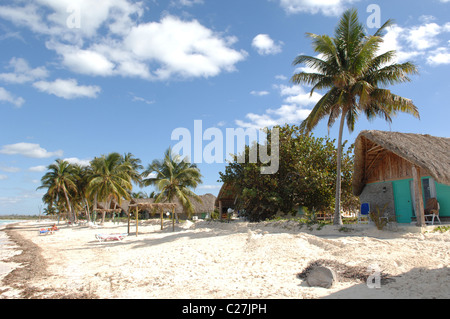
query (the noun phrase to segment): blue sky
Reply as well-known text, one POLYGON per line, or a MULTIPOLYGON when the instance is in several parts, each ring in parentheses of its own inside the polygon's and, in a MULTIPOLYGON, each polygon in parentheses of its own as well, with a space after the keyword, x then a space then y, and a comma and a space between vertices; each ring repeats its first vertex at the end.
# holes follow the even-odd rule
MULTIPOLYGON (((59 158, 85 164, 96 156, 113 152, 132 153, 146 165, 156 158, 162 158, 165 150, 178 142, 170 138, 175 128, 185 128, 193 132, 195 120, 202 120, 203 129, 212 128, 241 128, 268 126, 287 123, 298 124, 306 117, 319 95, 309 98, 309 87, 294 85, 289 81, 296 69, 291 63, 298 54, 314 54, 305 33, 332 34, 342 11, 351 7, 357 8, 362 22, 366 22, 373 12, 367 12, 368 5, 375 4, 380 8, 381 20, 394 19, 396 23, 386 34, 383 50, 397 49, 399 62, 412 61, 419 65, 420 73, 411 83, 396 86, 392 91, 414 101, 420 110, 421 120, 408 115, 398 115, 390 125, 379 119, 369 123, 361 117, 353 133, 345 132, 344 138, 353 142, 361 130, 372 129, 419 133, 450 137, 448 125, 450 110, 448 101, 450 61, 450 0, 404 1, 324 0, 320 1, 300 0, 180 0, 158 1, 106 0, 0 1, 0 113, 1 125, 0 148, 0 214, 37 214, 43 191, 36 191, 47 166, 59 158)), ((222 163, 199 163, 204 183, 195 192, 217 194, 220 188, 219 173, 226 165, 222 163)), ((325 121, 314 130, 315 136, 326 136, 328 132, 325 121)), ((337 138, 336 124, 329 133, 332 138, 337 138)))

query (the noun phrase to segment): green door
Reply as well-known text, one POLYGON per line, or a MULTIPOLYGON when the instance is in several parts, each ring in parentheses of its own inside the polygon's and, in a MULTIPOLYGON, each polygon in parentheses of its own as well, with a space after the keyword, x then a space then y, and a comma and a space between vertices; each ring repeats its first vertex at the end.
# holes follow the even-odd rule
POLYGON ((393 182, 393 187, 395 206, 396 217, 398 223, 411 223, 411 219, 413 216, 413 206, 411 198, 410 181, 408 180, 402 180, 393 182))

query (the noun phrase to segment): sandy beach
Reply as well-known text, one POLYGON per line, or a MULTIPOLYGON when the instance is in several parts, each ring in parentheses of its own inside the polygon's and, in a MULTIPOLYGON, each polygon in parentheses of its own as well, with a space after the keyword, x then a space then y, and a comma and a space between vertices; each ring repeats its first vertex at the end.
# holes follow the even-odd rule
POLYGON ((171 222, 166 220, 165 229, 161 231, 159 220, 149 220, 139 225, 139 236, 134 235, 135 227, 131 228, 132 233, 122 241, 98 242, 95 234, 127 233, 127 225, 107 222, 101 227, 59 225, 60 230, 51 235, 39 235, 38 228, 51 226, 52 222, 31 222, 9 225, 0 232, 0 299, 87 298, 157 298, 198 299, 203 298, 226 299, 233 298, 288 299, 343 298, 421 299, 422 298, 450 298, 450 232, 432 232, 432 226, 421 230, 411 227, 382 231, 366 226, 345 231, 334 226, 309 229, 293 221, 265 222, 258 223, 238 222, 225 223, 208 221, 182 222, 172 231, 171 222), (310 264, 319 261, 335 267, 340 280, 330 289, 310 287, 301 274, 310 264), (369 268, 380 269, 381 288, 369 288, 365 279, 372 274, 369 268))

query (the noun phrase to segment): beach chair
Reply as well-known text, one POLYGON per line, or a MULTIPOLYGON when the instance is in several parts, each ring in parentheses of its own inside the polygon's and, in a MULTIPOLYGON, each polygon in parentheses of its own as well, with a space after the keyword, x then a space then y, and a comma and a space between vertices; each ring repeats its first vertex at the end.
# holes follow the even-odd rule
POLYGON ((439 213, 440 207, 439 203, 436 198, 431 198, 427 200, 426 206, 424 211, 424 215, 426 223, 429 224, 434 225, 434 222, 436 218, 439 222, 440 225, 442 223, 441 222, 439 218, 439 213), (428 221, 429 216, 431 219, 431 221, 428 221))
POLYGON ((361 224, 363 218, 367 218, 367 223, 371 222, 370 221, 370 215, 369 217, 370 211, 370 204, 368 203, 362 203, 361 206, 360 211, 358 215, 358 224, 361 224))
POLYGON ((53 234, 54 232, 53 228, 40 228, 39 231, 39 235, 44 235, 53 234))
POLYGON ((107 240, 118 241, 122 241, 126 236, 127 238, 128 234, 124 233, 120 234, 97 234, 95 235, 96 239, 100 242, 109 241, 107 240))

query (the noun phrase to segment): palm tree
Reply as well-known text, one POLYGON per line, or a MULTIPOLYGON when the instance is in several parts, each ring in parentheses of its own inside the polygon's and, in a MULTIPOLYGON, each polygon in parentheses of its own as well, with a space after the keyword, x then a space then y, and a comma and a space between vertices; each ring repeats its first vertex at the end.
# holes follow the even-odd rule
MULTIPOLYGON (((129 199, 132 188, 131 177, 129 174, 131 167, 129 163, 124 161, 122 156, 117 153, 111 153, 108 155, 95 158, 91 161, 91 166, 93 171, 87 189, 87 193, 94 197, 94 202, 101 201, 105 201, 108 207, 112 199, 117 201, 120 205, 122 199, 129 199)), ((102 222, 104 221, 105 213, 103 213, 102 222)))
POLYGON ((345 121, 350 132, 352 132, 356 121, 362 112, 370 120, 379 116, 391 123, 393 116, 400 112, 405 112, 419 118, 418 110, 411 100, 394 94, 385 87, 389 85, 411 81, 408 75, 417 74, 417 68, 412 62, 400 63, 392 63, 397 52, 391 51, 378 55, 380 45, 383 41, 382 36, 384 30, 394 23, 390 19, 373 35, 367 35, 363 26, 359 21, 357 11, 353 9, 345 12, 335 30, 335 36, 319 35, 308 33, 318 57, 303 55, 298 55, 292 64, 297 65, 304 64, 313 69, 314 73, 301 72, 294 75, 290 81, 297 84, 306 84, 312 86, 311 95, 317 90, 324 89, 328 90, 315 106, 308 117, 302 122, 301 127, 305 133, 310 132, 323 118, 328 116, 328 129, 332 126, 337 118, 341 116, 339 131, 337 165, 336 198, 334 224, 341 225, 342 221, 340 210, 341 178, 342 137, 345 121))
POLYGON ((69 198, 69 193, 76 193, 77 190, 75 173, 73 166, 69 162, 59 159, 56 162, 48 166, 48 172, 42 177, 41 182, 42 185, 37 188, 42 189, 46 188, 48 192, 44 196, 44 201, 48 203, 53 203, 60 204, 63 197, 64 198, 67 212, 68 211, 70 219, 74 220, 71 202, 69 198))
POLYGON ((124 162, 129 164, 130 168, 130 170, 128 173, 135 184, 141 186, 142 184, 142 179, 140 173, 138 172, 144 168, 141 164, 141 160, 137 158, 136 159, 132 153, 127 153, 123 155, 123 160, 124 162))
POLYGON ((196 165, 181 159, 180 155, 172 154, 170 147, 166 152, 163 160, 154 160, 142 174, 143 178, 143 183, 146 187, 151 185, 156 187, 160 193, 156 197, 155 202, 160 202, 165 198, 170 204, 176 196, 179 199, 184 209, 185 209, 190 217, 194 211, 194 209, 190 198, 194 198, 196 201, 201 202, 201 198, 189 189, 196 188, 201 182, 202 175, 196 165))
POLYGON ((90 166, 86 166, 74 165, 75 175, 76 173, 77 196, 77 200, 81 209, 84 209, 86 213, 86 219, 89 223, 90 219, 90 205, 89 196, 87 192, 87 189, 93 172, 90 166))

